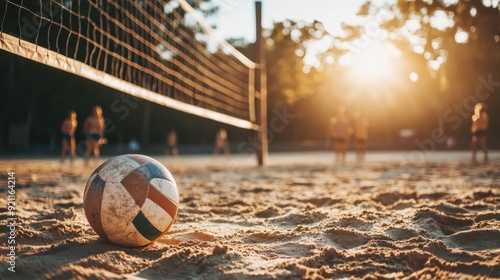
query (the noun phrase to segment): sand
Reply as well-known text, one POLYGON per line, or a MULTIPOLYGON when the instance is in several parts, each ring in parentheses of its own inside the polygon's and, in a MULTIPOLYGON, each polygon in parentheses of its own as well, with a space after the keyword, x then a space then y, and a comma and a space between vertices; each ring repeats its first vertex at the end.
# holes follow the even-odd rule
POLYGON ((376 279, 481 279, 500 278, 500 159, 492 159, 489 164, 471 165, 468 160, 436 160, 408 165, 396 160, 379 162, 373 161, 358 165, 352 163, 342 167, 333 166, 330 160, 317 161, 285 160, 264 168, 252 167, 252 160, 220 159, 213 161, 208 157, 203 160, 172 160, 160 158, 173 174, 179 186, 181 204, 177 219, 169 232, 156 243, 143 248, 125 248, 107 243, 96 235, 84 217, 82 197, 86 180, 96 166, 85 167, 79 160, 73 166, 62 165, 56 160, 0 160, 0 180, 6 191, 7 171, 16 171, 16 247, 15 272, 8 271, 7 193, 3 190, 0 199, 2 212, 0 240, 2 244, 0 270, 0 279, 294 279, 353 278, 376 279))

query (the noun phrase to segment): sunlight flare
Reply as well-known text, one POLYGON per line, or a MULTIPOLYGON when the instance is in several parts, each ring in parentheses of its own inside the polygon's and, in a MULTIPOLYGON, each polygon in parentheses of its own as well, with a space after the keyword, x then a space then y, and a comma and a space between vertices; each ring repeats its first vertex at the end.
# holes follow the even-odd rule
POLYGON ((369 80, 377 80, 385 76, 390 74, 391 70, 391 55, 387 47, 378 42, 371 44, 367 47, 352 55, 351 69, 354 76, 359 79, 359 78, 369 80))

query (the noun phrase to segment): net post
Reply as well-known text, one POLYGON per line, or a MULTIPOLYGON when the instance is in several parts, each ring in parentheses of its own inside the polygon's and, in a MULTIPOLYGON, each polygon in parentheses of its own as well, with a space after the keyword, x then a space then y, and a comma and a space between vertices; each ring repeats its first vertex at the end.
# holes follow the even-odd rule
POLYGON ((267 82, 266 75, 265 58, 263 42, 262 25, 262 2, 259 0, 255 0, 256 22, 256 65, 255 82, 256 100, 255 104, 256 108, 256 122, 258 126, 257 135, 257 142, 258 144, 256 148, 258 165, 261 166, 265 166, 267 162, 268 152, 267 109, 267 82))

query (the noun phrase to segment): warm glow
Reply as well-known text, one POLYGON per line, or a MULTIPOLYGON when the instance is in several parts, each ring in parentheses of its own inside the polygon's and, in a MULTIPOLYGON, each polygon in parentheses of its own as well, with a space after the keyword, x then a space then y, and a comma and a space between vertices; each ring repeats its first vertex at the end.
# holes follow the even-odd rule
MULTIPOLYGON (((332 46, 333 40, 332 36, 323 36, 321 39, 313 41, 306 42, 307 51, 299 50, 301 53, 300 55, 296 53, 299 57, 304 57, 304 64, 306 65, 306 69, 310 69, 312 67, 320 68, 322 66, 320 61, 317 56, 325 52, 332 46)), ((332 64, 332 62, 327 61, 327 63, 332 64)))
POLYGON ((415 82, 417 82, 419 78, 418 74, 415 72, 411 72, 409 76, 410 81, 415 82))
POLYGON ((461 44, 467 43, 469 37, 468 33, 460 29, 456 32, 455 37, 455 42, 461 44))
POLYGON ((448 13, 442 10, 438 10, 437 12, 436 10, 430 19, 430 22, 431 26, 441 31, 448 29, 446 28, 451 28, 454 24, 453 17, 451 13, 448 13))
POLYGON ((352 61, 351 65, 352 71, 356 78, 361 79, 377 80, 389 74, 391 69, 390 64, 391 59, 390 54, 387 48, 383 45, 379 43, 373 43, 368 46, 357 53, 352 55, 352 61))
POLYGON ((397 92, 405 90, 402 88, 410 82, 407 77, 402 81, 400 65, 402 53, 393 45, 380 41, 373 41, 364 48, 357 50, 348 56, 346 68, 348 70, 347 75, 349 87, 349 94, 347 98, 353 102, 365 103, 369 106, 367 102, 381 102, 386 106, 396 106, 398 97, 397 92))

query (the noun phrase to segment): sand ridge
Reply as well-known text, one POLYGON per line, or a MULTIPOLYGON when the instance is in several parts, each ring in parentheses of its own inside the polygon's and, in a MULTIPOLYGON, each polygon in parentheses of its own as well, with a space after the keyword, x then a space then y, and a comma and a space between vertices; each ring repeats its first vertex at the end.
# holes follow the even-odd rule
MULTIPOLYGON (((34 160, 0 161, 0 180, 5 181, 7 170, 15 170, 17 175, 17 213, 19 221, 16 236, 18 255, 15 274, 7 272, 6 254, 0 255, 0 279, 164 279, 260 279, 307 278, 312 279, 335 278, 396 279, 443 278, 500 278, 500 162, 494 160, 488 165, 471 165, 467 162, 438 162, 405 166, 394 163, 355 165, 336 167, 327 164, 295 163, 272 166, 264 169, 220 161, 202 166, 163 161, 178 182, 180 194, 180 207, 177 219, 167 235, 151 246, 140 248, 124 248, 103 242, 90 228, 83 212, 82 196, 85 183, 94 168, 85 167, 78 162, 73 167, 63 166, 54 161, 34 160)), ((5 195, 0 198, 0 207, 4 209, 7 199, 5 195)), ((6 240, 6 233, 2 231, 0 240, 6 240)), ((1 226, 6 226, 4 213, 1 226)))

